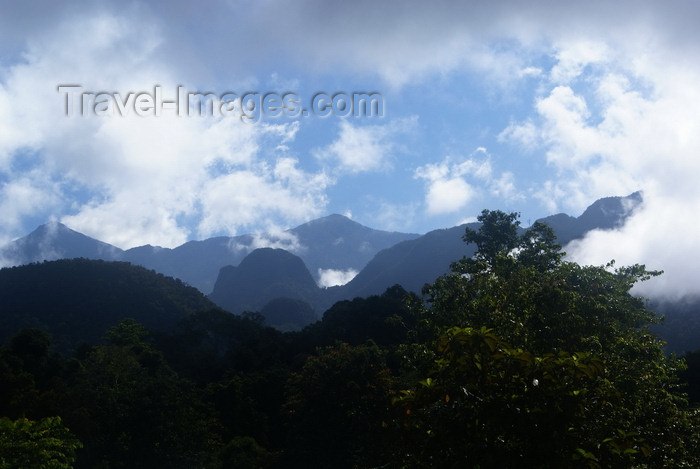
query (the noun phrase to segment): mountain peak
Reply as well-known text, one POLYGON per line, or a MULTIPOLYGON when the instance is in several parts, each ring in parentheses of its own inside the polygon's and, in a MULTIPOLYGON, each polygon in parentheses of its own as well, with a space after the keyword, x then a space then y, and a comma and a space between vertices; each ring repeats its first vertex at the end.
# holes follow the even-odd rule
POLYGON ((241 261, 238 267, 227 266, 222 268, 213 291, 210 295, 210 299, 223 308, 234 313, 240 313, 244 311, 260 311, 269 301, 279 297, 298 299, 313 303, 318 292, 318 287, 301 258, 285 250, 272 248, 261 248, 254 250, 241 261))
POLYGON ((329 215, 312 220, 301 225, 300 225, 290 231, 295 231, 304 228, 302 227, 313 226, 316 228, 320 225, 354 226, 359 227, 368 228, 355 221, 346 216, 334 213, 329 215))
POLYGON ((39 226, 27 236, 38 235, 43 235, 68 232, 77 233, 77 232, 69 228, 62 223, 56 220, 51 220, 39 226))
POLYGON ((578 219, 578 220, 586 225, 586 227, 608 229, 614 228, 624 223, 626 219, 643 201, 641 191, 637 191, 627 196, 621 197, 607 197, 599 199, 589 206, 578 219))
POLYGON ((586 232, 595 229, 613 229, 624 224, 626 220, 643 201, 643 195, 640 190, 627 196, 604 197, 593 202, 579 217, 572 217, 562 213, 546 217, 538 221, 549 225, 557 234, 558 242, 564 245, 572 240, 583 237, 586 232))
POLYGON ((122 252, 119 248, 95 239, 73 230, 56 220, 51 220, 39 226, 25 237, 19 238, 2 248, 0 256, 6 264, 18 265, 51 260, 70 258, 83 258, 107 260, 117 260, 122 252))

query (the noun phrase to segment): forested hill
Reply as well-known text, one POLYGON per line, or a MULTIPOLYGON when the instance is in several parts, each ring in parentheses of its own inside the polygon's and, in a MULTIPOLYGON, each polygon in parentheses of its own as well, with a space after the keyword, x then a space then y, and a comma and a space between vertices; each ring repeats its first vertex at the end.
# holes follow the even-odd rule
POLYGON ((55 346, 62 351, 69 351, 82 342, 97 343, 105 331, 127 317, 133 318, 151 330, 167 330, 179 320, 197 311, 216 308, 200 291, 184 284, 180 281, 128 263, 80 259, 71 259, 32 264, 0 270, 0 310, 2 317, 0 324, 0 341, 4 341, 22 328, 37 328, 50 332, 55 346))

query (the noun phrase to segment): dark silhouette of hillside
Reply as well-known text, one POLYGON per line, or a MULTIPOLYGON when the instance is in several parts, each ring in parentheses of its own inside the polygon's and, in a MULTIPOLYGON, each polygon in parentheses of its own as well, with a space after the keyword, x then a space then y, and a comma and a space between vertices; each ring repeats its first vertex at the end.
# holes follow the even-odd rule
POLYGON ((148 328, 158 331, 166 331, 178 321, 194 312, 214 308, 213 304, 196 289, 185 285, 180 281, 128 263, 80 259, 53 261, 10 268, 0 269, 0 342, 4 341, 19 330, 25 328, 36 328, 50 333, 58 350, 65 352, 73 349, 82 342, 98 343, 106 330, 125 318, 133 318, 148 328))
POLYGON ((271 301, 277 298, 286 298, 305 301, 310 304, 316 304, 320 290, 301 258, 282 249, 262 248, 250 253, 237 267, 229 266, 222 268, 210 299, 222 308, 237 314, 247 311, 252 312, 261 310, 271 301))

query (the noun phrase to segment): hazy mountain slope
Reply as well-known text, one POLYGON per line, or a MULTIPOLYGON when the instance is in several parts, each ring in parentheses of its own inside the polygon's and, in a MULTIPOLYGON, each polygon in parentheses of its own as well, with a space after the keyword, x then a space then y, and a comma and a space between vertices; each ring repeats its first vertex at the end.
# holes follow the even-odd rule
MULTIPOLYGON (((380 293, 397 282, 412 291, 419 291, 423 284, 446 272, 450 263, 469 252, 460 239, 465 227, 437 230, 422 236, 414 234, 391 232, 371 229, 340 215, 335 214, 314 220, 282 233, 210 238, 202 241, 191 241, 173 249, 155 247, 147 245, 125 251, 74 231, 57 222, 43 225, 27 236, 11 243, 0 251, 0 257, 15 264, 23 264, 50 259, 83 257, 92 259, 123 260, 178 278, 206 293, 212 292, 220 269, 228 265, 238 265, 251 251, 262 246, 283 247, 301 258, 312 276, 319 280, 319 269, 352 270, 360 271, 357 277, 345 287, 328 289, 316 307, 329 306, 335 300, 380 293)), ((586 231, 597 228, 611 228, 623 222, 624 218, 641 202, 641 193, 635 193, 625 197, 609 197, 596 201, 578 218, 560 214, 540 219, 555 229, 562 244, 583 235, 586 231)))
MULTIPOLYGON (((461 240, 467 226, 476 230, 479 226, 478 222, 442 230, 435 230, 413 240, 406 241, 379 252, 355 278, 346 285, 328 291, 322 309, 331 305, 336 301, 378 294, 395 284, 399 284, 409 291, 420 293, 423 285, 431 282, 438 276, 448 272, 451 262, 473 254, 475 246, 466 244, 461 240)), ((611 197, 600 199, 587 208, 581 216, 573 217, 563 214, 548 217, 538 220, 553 227, 559 241, 563 245, 573 239, 579 238, 592 229, 610 229, 620 225, 642 201, 641 193, 637 192, 625 197, 611 197)))
POLYGON ((220 268, 229 265, 237 265, 250 253, 260 247, 282 248, 300 257, 313 277, 317 280, 319 269, 360 270, 377 252, 398 242, 420 236, 416 234, 397 233, 371 229, 340 215, 330 215, 301 225, 280 234, 243 235, 234 237, 218 237, 200 241, 191 241, 173 249, 153 248, 146 250, 138 248, 130 250, 125 253, 124 259, 181 279, 205 293, 212 293, 220 268))
POLYGON ((125 251, 72 230, 57 222, 47 223, 28 235, 12 242, 0 250, 0 260, 6 265, 19 265, 47 260, 78 258, 127 261, 179 279, 207 294, 212 291, 220 269, 227 265, 238 265, 247 254, 260 247, 282 247, 301 257, 314 278, 318 279, 319 269, 360 270, 380 250, 404 240, 417 238, 418 234, 381 231, 366 227, 341 215, 330 215, 277 234, 242 235, 233 237, 215 237, 200 241, 191 241, 172 249, 148 245, 136 247, 125 251))
POLYGON ((331 304, 339 300, 380 294, 393 285, 398 284, 409 291, 420 293, 424 284, 432 281, 437 277, 448 271, 450 264, 464 256, 471 256, 474 251, 473 246, 467 245, 462 239, 466 226, 477 229, 479 224, 470 224, 451 228, 432 231, 416 239, 402 242, 379 252, 355 278, 345 285, 333 290, 332 296, 326 300, 331 304))
POLYGON ((67 258, 81 258, 112 260, 120 257, 123 251, 115 246, 102 242, 75 231, 58 222, 50 222, 40 226, 31 233, 8 244, 0 250, 0 259, 4 260, 6 264, 20 265, 47 260, 53 260, 67 258))
POLYGON ((305 265, 301 258, 281 249, 262 248, 253 251, 243 259, 238 267, 230 266, 222 268, 213 291, 209 297, 214 303, 227 310, 234 313, 261 311, 269 302, 278 298, 288 298, 302 300, 312 305, 316 303, 320 290, 305 265))
POLYGON ((559 243, 564 245, 570 241, 582 237, 587 232, 594 229, 612 229, 623 224, 625 220, 643 201, 641 192, 636 192, 624 197, 608 197, 597 200, 592 204, 578 217, 572 217, 562 213, 546 217, 538 220, 548 225, 556 232, 559 243))
POLYGON ((361 270, 380 251, 403 241, 417 238, 421 235, 415 234, 382 231, 369 228, 342 215, 335 214, 317 219, 294 228, 289 232, 298 238, 301 248, 294 253, 303 259, 311 274, 317 279, 318 269, 355 270, 361 270))
MULTIPOLYGON (((346 285, 321 290, 316 296, 305 292, 304 296, 313 305, 317 313, 322 313, 337 301, 380 294, 397 283, 409 291, 420 293, 424 284, 432 282, 440 275, 449 272, 451 263, 474 253, 474 246, 465 244, 462 238, 467 226, 476 230, 480 224, 474 223, 451 228, 432 231, 422 236, 400 242, 377 253, 357 275, 346 285)), ((582 215, 576 218, 561 214, 539 220, 552 226, 562 244, 582 236, 591 229, 609 229, 621 224, 624 220, 641 201, 641 195, 636 193, 626 197, 612 197, 601 199, 592 204, 582 215)), ((236 269, 229 267, 221 271, 217 284, 221 291, 228 290, 227 295, 248 295, 252 297, 264 298, 265 302, 271 300, 271 289, 261 291, 267 287, 249 280, 243 285, 242 274, 236 269), (245 293, 233 293, 240 288, 245 288, 245 293)), ((326 223, 332 228, 345 227, 350 234, 344 236, 342 231, 314 230, 313 233, 325 233, 319 242, 331 245, 335 235, 345 239, 353 239, 354 231, 361 232, 367 229, 339 216, 331 216, 307 224, 306 229, 326 223)), ((236 308, 240 309, 240 299, 230 303, 223 302, 219 293, 210 297, 224 308, 232 311, 236 308)), ((278 276, 274 282, 290 285, 296 281, 291 274, 285 281, 278 276)), ((311 239, 301 229, 299 238, 311 239)), ((284 269, 278 269, 275 275, 284 276, 284 269)), ((353 244, 357 247, 360 236, 356 236, 353 244)), ((246 302, 248 308, 253 306, 251 302, 246 302)), ((344 265, 336 260, 338 266, 344 265)), ((305 286, 309 291, 311 286, 305 286)))
POLYGON ((246 240, 247 236, 234 237, 215 237, 200 241, 191 241, 173 249, 152 246, 148 245, 130 249, 123 254, 122 259, 137 265, 141 265, 167 275, 178 278, 195 287, 205 294, 212 292, 219 270, 226 265, 238 265, 246 255, 246 251, 233 249, 230 247, 239 239, 246 240))

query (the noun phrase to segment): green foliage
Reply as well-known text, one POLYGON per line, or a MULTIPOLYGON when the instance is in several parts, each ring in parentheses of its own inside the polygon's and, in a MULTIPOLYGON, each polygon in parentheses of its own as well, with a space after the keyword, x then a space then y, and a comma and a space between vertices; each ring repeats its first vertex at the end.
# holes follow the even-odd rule
POLYGON ((245 314, 241 316, 234 315, 219 309, 213 309, 194 314, 184 319, 177 324, 172 335, 157 337, 159 345, 170 365, 180 374, 197 382, 207 382, 221 379, 226 372, 252 372, 269 367, 273 367, 283 360, 286 342, 282 333, 269 327, 263 326, 264 318, 258 314, 245 314))
POLYGON ((420 454, 411 453, 411 460, 416 457, 424 467, 511 467, 515 461, 527 461, 526 467, 567 467, 577 448, 588 445, 587 437, 581 430, 585 419, 591 411, 587 394, 593 383, 604 377, 604 366, 601 360, 584 353, 569 354, 564 352, 539 354, 511 346, 488 329, 456 328, 444 332, 437 340, 435 368, 429 377, 421 381, 412 389, 404 391, 394 402, 402 409, 403 416, 400 420, 408 446, 419 450, 420 454))
POLYGON ((117 325, 108 330, 105 337, 109 343, 116 346, 127 347, 145 345, 144 340, 148 337, 149 333, 142 325, 132 318, 128 318, 123 320, 117 325))
POLYGON ((201 467, 210 464, 218 444, 219 430, 208 408, 201 400, 195 388, 188 382, 179 378, 168 366, 161 353, 144 340, 146 332, 141 325, 131 320, 125 320, 106 334, 112 343, 93 347, 85 356, 64 403, 63 416, 72 426, 86 446, 80 454, 80 467, 99 467, 103 465, 118 467, 201 467))
POLYGON ((687 391, 690 402, 696 405, 700 405, 700 350, 686 353, 683 358, 687 366, 687 368, 679 373, 679 378, 687 387, 687 391))
POLYGON ((11 338, 7 347, 0 347, 0 415, 12 418, 24 417, 37 418, 56 414, 57 395, 65 384, 61 380, 64 364, 59 356, 49 352, 51 338, 45 332, 32 329, 23 329, 11 338))
POLYGON ((467 228, 463 240, 468 243, 475 243, 477 247, 477 251, 473 260, 489 263, 511 252, 518 245, 518 226, 519 228, 518 214, 513 213, 509 214, 499 211, 492 211, 484 210, 481 215, 477 218, 482 224, 481 228, 477 231, 467 228))
POLYGON ((260 469, 268 466, 271 456, 269 451, 259 445, 256 440, 250 437, 234 437, 221 451, 221 467, 227 469, 260 469))
POLYGON ((48 417, 36 422, 23 418, 12 421, 4 416, 0 421, 0 469, 16 469, 21 468, 44 469, 70 469, 75 459, 75 453, 82 445, 78 440, 63 424, 60 417, 48 417))
POLYGON ((390 404, 391 376, 386 364, 384 352, 374 344, 353 346, 342 343, 321 349, 307 359, 301 371, 292 375, 288 387, 287 409, 289 416, 291 450, 286 462, 291 467, 372 467, 380 465, 382 455, 386 455, 386 449, 382 443, 382 423, 390 404))
POLYGON ((483 225, 478 232, 468 230, 464 240, 478 243, 475 257, 454 263, 452 272, 425 289, 429 306, 423 310, 418 330, 423 342, 415 346, 431 359, 415 362, 424 377, 404 391, 404 396, 399 402, 408 412, 400 422, 407 442, 401 449, 405 461, 419 461, 424 467, 513 467, 527 460, 527 467, 631 467, 642 464, 657 467, 696 465, 690 435, 697 434, 677 384, 676 373, 683 364, 663 354, 662 342, 648 331, 656 317, 629 291, 634 284, 657 274, 642 267, 584 266, 565 261, 550 229, 537 224, 518 237, 516 215, 485 211, 479 218, 483 225))
POLYGON ((308 326, 300 333, 296 335, 298 342, 308 344, 308 351, 312 351, 315 346, 331 346, 337 341, 345 342, 351 345, 361 345, 370 340, 379 345, 389 347, 396 346, 406 341, 409 334, 414 330, 416 323, 416 314, 411 305, 421 301, 416 295, 408 292, 399 285, 394 285, 380 295, 375 295, 365 298, 358 298, 338 302, 325 312, 322 320, 308 326))

